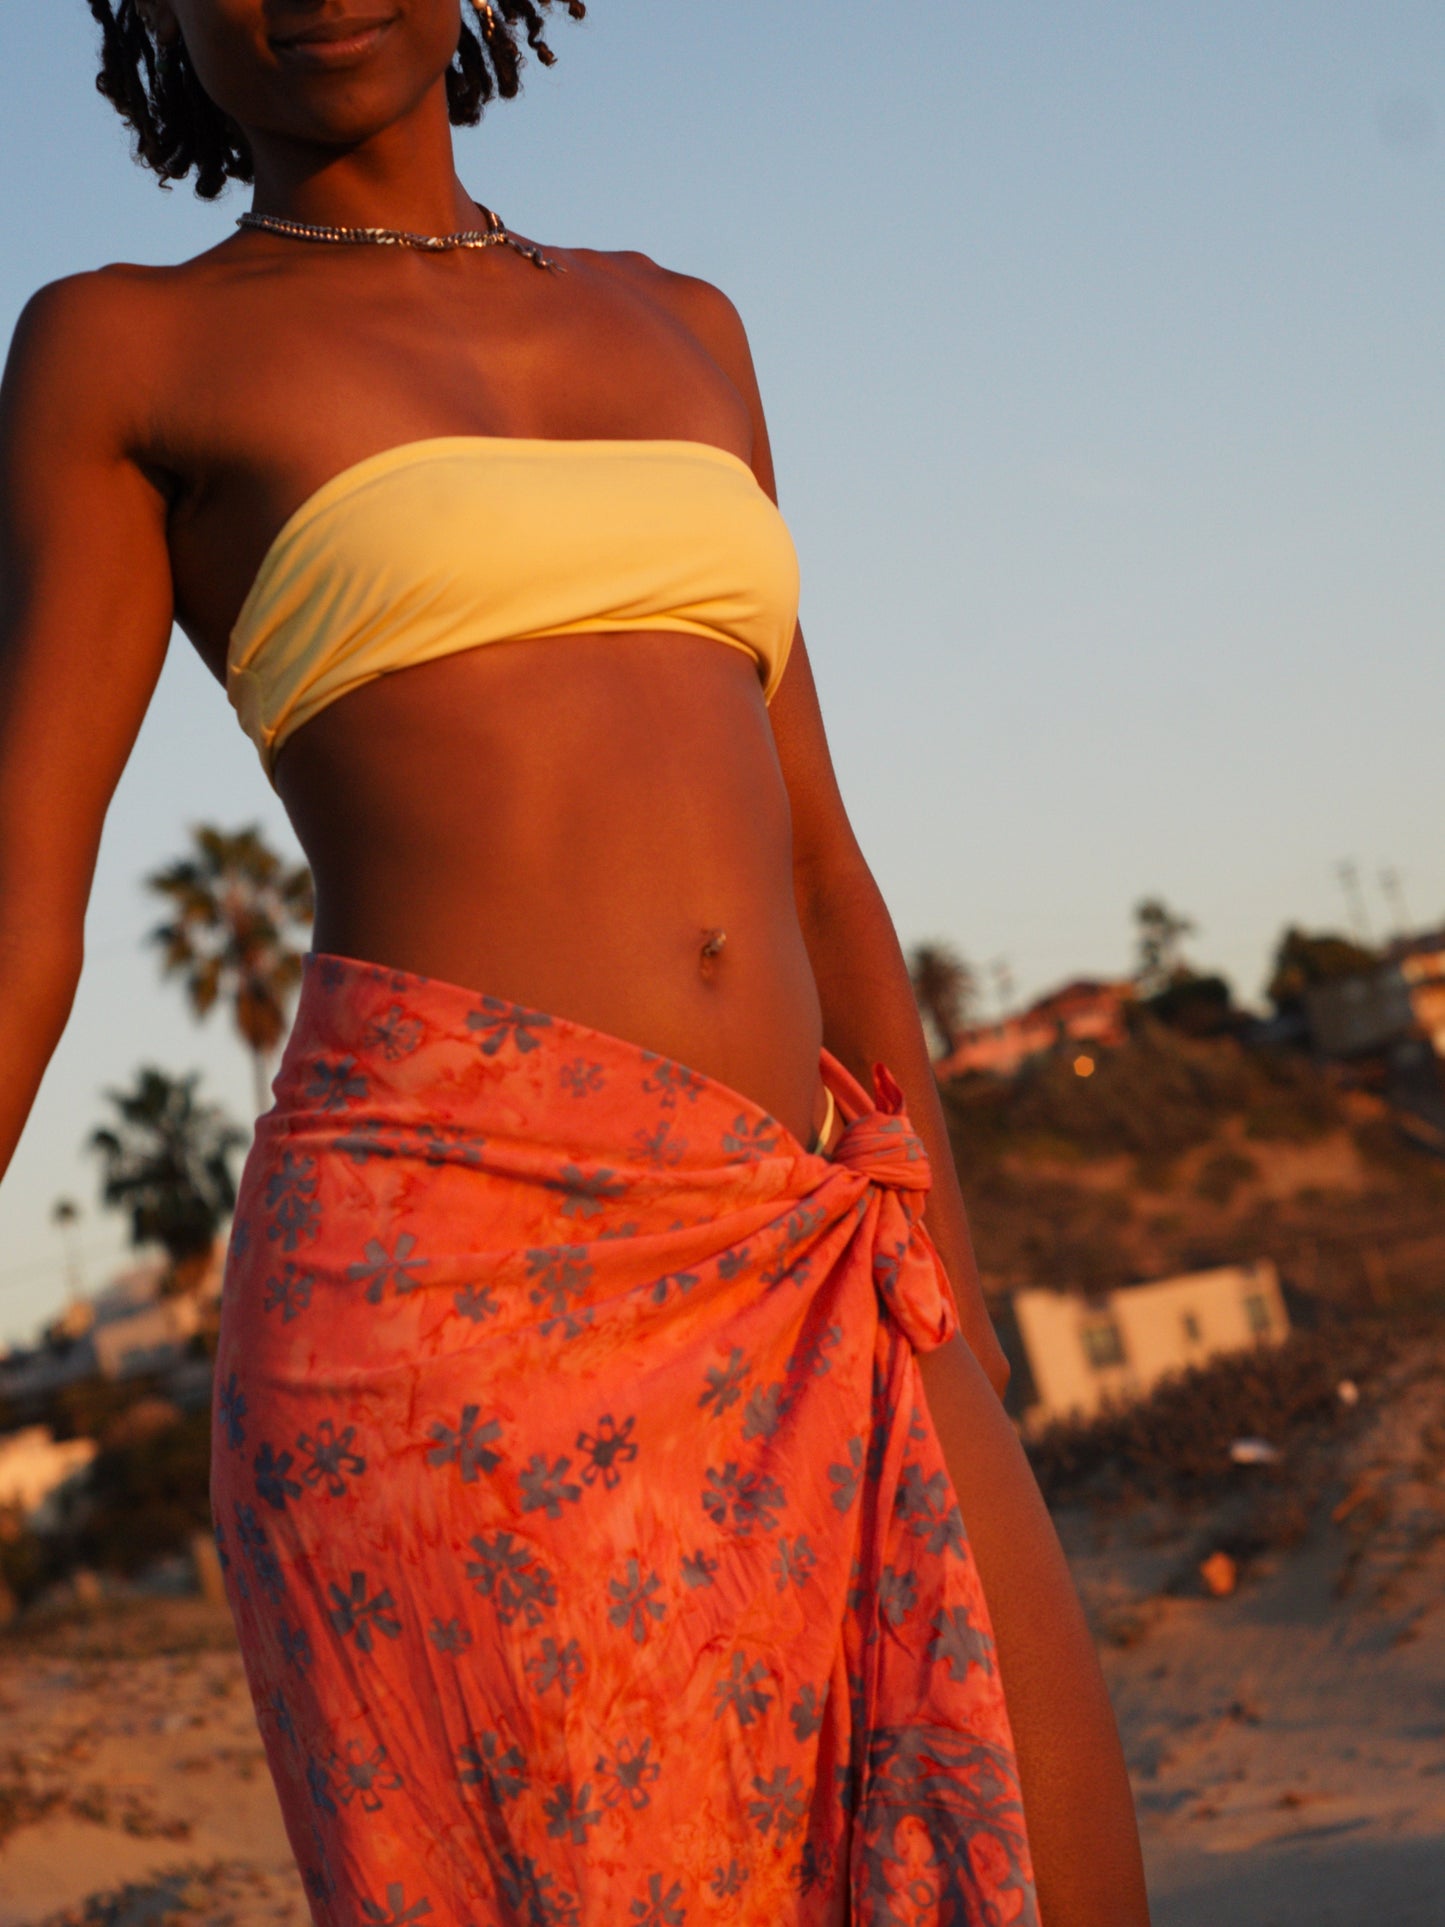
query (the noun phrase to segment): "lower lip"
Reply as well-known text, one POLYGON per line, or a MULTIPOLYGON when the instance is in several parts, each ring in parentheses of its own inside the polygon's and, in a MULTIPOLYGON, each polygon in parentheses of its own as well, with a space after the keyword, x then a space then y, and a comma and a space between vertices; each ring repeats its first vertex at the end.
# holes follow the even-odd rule
POLYGON ((368 58, 391 29, 392 21, 383 21, 366 27, 344 38, 323 40, 319 39, 276 44, 275 50, 279 58, 289 63, 313 69, 327 70, 352 66, 368 58))

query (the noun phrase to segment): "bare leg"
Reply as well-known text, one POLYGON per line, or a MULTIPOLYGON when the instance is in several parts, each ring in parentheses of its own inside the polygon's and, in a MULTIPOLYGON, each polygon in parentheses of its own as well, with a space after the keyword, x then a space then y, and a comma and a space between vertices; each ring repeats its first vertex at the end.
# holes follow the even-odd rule
POLYGON ((943 1347, 918 1357, 926 1396, 961 1508, 989 1605, 1016 1747, 1043 1927, 1148 1927, 1149 1916, 1134 1809, 1120 1742, 1098 1662, 1056 1534, 1012 1425, 964 1339, 957 1335, 943 1347))

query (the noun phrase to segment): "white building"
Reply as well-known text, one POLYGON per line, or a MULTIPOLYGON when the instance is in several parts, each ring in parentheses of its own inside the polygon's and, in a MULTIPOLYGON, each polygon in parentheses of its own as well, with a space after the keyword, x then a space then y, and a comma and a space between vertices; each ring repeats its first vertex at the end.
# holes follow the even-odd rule
POLYGON ((44 1530, 57 1524, 66 1491, 82 1480, 97 1452, 95 1440, 84 1438, 56 1442, 49 1427, 37 1424, 0 1437, 0 1511, 14 1511, 36 1529, 44 1530))
POLYGON ((1099 1298, 1033 1288, 1013 1294, 1013 1308, 1037 1399, 1023 1415, 1030 1430, 1055 1418, 1092 1415, 1107 1403, 1125 1402, 1146 1395, 1164 1376, 1223 1354, 1283 1340, 1290 1326, 1273 1262, 1262 1260, 1118 1289, 1099 1298))

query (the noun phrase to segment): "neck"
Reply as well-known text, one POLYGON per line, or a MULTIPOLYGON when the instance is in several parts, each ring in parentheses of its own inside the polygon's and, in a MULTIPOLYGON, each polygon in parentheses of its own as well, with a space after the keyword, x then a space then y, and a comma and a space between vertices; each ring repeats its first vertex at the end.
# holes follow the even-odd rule
POLYGON ((412 112, 351 149, 321 148, 266 134, 251 137, 256 179, 251 210, 256 213, 323 225, 387 227, 440 235, 479 226, 476 203, 456 173, 443 85, 412 112))

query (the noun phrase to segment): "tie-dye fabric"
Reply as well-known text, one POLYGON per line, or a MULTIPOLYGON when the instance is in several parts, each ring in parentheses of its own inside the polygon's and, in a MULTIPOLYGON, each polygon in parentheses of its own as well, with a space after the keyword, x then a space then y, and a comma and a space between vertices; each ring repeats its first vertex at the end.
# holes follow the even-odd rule
POLYGON ((822 1067, 847 1125, 830 1158, 814 1155, 750 1101, 707 1077, 589 1028, 450 986, 335 958, 312 957, 283 1066, 245 1174, 224 1289, 212 1477, 218 1539, 268 1758, 317 1921, 324 1927, 685 1927, 855 1922, 860 1927, 1009 1927, 1037 1920, 1012 1744, 981 1587, 913 1357, 955 1328, 947 1287, 919 1223, 929 1166, 885 1072, 872 1101, 831 1057, 822 1067))

